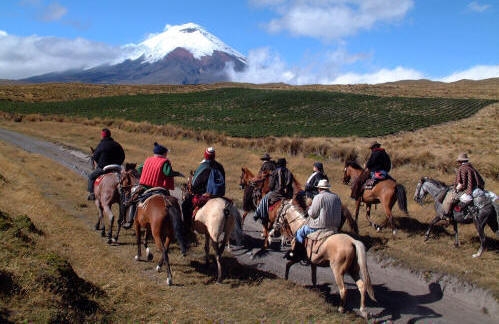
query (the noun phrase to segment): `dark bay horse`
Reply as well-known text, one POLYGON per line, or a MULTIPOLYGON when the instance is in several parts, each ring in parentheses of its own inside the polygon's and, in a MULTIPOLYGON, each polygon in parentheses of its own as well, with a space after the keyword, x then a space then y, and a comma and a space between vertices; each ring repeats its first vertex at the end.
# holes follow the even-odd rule
MULTIPOLYGON (((177 198, 173 197, 161 192, 153 194, 144 201, 138 203, 136 215, 134 221, 137 243, 137 251, 136 260, 140 260, 141 256, 142 233, 145 229, 145 234, 143 243, 146 250, 147 259, 152 261, 152 255, 148 247, 148 237, 152 236, 156 246, 161 254, 155 270, 159 272, 163 264, 165 264, 167 275, 167 285, 173 284, 171 271, 168 254, 169 247, 175 237, 180 246, 182 255, 186 254, 186 247, 183 236, 182 227, 182 213, 177 198)), ((149 190, 156 190, 155 187, 149 190)))
MULTIPOLYGON (((243 235, 242 228, 242 220, 238 209, 230 199, 223 197, 211 197, 197 212, 193 219, 187 221, 184 219, 184 224, 188 224, 192 222, 192 228, 199 234, 204 235, 205 239, 204 249, 205 253, 205 262, 208 267, 209 261, 210 244, 215 253, 215 259, 217 266, 217 282, 221 283, 223 278, 222 263, 222 256, 226 246, 230 250, 230 238, 235 239, 237 245, 241 244, 243 235)), ((184 202, 191 202, 193 195, 191 189, 193 172, 191 171, 186 183, 181 186, 182 196, 184 202)), ((184 218, 192 215, 192 210, 183 211, 184 218)), ((192 204, 183 204, 183 208, 193 208, 192 204)))
MULTIPOLYGON (((366 203, 366 217, 370 225, 377 229, 378 231, 385 227, 389 222, 393 235, 396 231, 393 221, 392 209, 396 201, 399 207, 406 215, 408 214, 407 205, 407 199, 405 187, 401 184, 397 184, 395 180, 390 178, 379 182, 371 189, 364 190, 362 196, 356 201, 355 218, 357 222, 361 202, 366 203), (386 215, 386 219, 384 223, 380 225, 373 223, 370 218, 371 205, 381 203, 384 209, 386 215)), ((355 182, 355 180, 364 170, 356 161, 352 160, 345 161, 343 183, 348 185, 351 182, 355 182)))
POLYGON ((241 168, 240 184, 240 188, 244 190, 243 197, 243 211, 242 220, 243 224, 248 213, 255 211, 261 198, 269 191, 269 186, 270 174, 265 174, 263 178, 258 178, 246 167, 241 168))
MULTIPOLYGON (((344 275, 347 273, 352 277, 356 284, 360 293, 360 313, 366 319, 368 315, 365 305, 365 293, 367 292, 372 300, 376 302, 367 265, 367 258, 365 246, 362 242, 354 239, 349 235, 342 233, 331 235, 316 241, 306 238, 305 245, 310 262, 312 279, 312 283, 315 288, 317 277, 316 273, 318 266, 329 266, 332 271, 339 290, 340 298, 341 302, 338 310, 343 313, 345 307, 347 290, 344 281, 344 275)), ((282 228, 283 233, 290 238, 294 237, 296 232, 306 221, 305 214, 302 208, 296 203, 291 200, 286 200, 282 202, 283 205, 280 209, 278 222, 282 228)), ((285 273, 285 279, 288 280, 290 267, 301 260, 292 260, 287 262, 285 273)))
POLYGON ((438 223, 442 222, 447 225, 452 222, 455 234, 455 240, 454 244, 457 248, 459 245, 458 228, 457 224, 461 223, 465 224, 473 222, 479 235, 480 242, 480 246, 477 252, 471 256, 474 258, 481 256, 485 248, 486 238, 484 228, 487 223, 493 231, 497 233, 498 227, 497 213, 494 201, 496 197, 495 193, 487 192, 487 190, 477 214, 476 214, 470 219, 453 217, 449 220, 446 220, 443 216, 441 203, 439 197, 443 197, 452 187, 448 186, 443 182, 426 177, 422 177, 418 183, 414 196, 415 201, 422 205, 425 197, 428 194, 435 200, 435 210, 437 211, 437 215, 430 223, 428 229, 425 234, 425 241, 428 241, 432 227, 438 223))

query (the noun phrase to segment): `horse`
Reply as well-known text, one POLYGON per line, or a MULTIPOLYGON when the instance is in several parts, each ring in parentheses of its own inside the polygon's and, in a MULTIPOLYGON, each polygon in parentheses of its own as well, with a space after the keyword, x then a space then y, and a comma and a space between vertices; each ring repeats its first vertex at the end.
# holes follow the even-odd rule
MULTIPOLYGON (((344 312, 347 290, 344 283, 344 276, 347 272, 354 280, 360 293, 360 312, 363 317, 367 319, 368 314, 365 305, 365 295, 366 291, 372 300, 376 302, 367 265, 367 258, 365 246, 361 241, 356 240, 347 234, 343 233, 337 233, 320 239, 317 241, 307 238, 304 245, 310 262, 312 283, 315 288, 317 281, 317 276, 316 274, 318 266, 329 266, 332 271, 339 290, 340 298, 340 304, 338 310, 344 312)), ((278 221, 283 233, 289 238, 294 238, 297 231, 306 221, 305 214, 299 203, 293 199, 283 201, 278 213, 278 221)), ((286 262, 285 279, 288 280, 291 266, 301 261, 296 259, 286 262)))
MULTIPOLYGON (((274 224, 278 216, 278 210, 282 205, 285 200, 282 200, 269 207, 269 211, 268 214, 269 218, 267 223, 264 225, 262 222, 263 228, 262 236, 264 237, 264 243, 263 250, 267 250, 272 242, 272 238, 275 232, 274 224)), ((346 206, 342 202, 341 206, 342 216, 341 214, 342 219, 341 224, 343 224, 348 221, 350 229, 356 234, 358 234, 358 229, 357 222, 353 218, 351 213, 346 206)), ((307 208, 307 204, 305 194, 300 185, 295 179, 293 179, 294 189, 294 201, 299 204, 301 208, 305 210, 307 208)))
MULTIPOLYGON (((222 262, 222 256, 226 246, 230 249, 229 241, 232 236, 236 239, 236 244, 240 245, 243 236, 242 229, 242 223, 241 216, 236 206, 231 200, 224 197, 215 197, 210 199, 197 211, 192 223, 192 228, 199 234, 204 235, 205 239, 204 249, 205 253, 205 260, 207 267, 209 264, 210 243, 215 253, 215 259, 217 266, 217 283, 221 283, 223 279, 222 262)), ((192 198, 191 186, 192 182, 192 173, 187 179, 187 183, 181 186, 183 201, 190 201, 192 198)), ((189 212, 184 211, 184 217, 188 217, 189 212)))
POLYGON ((243 224, 248 213, 255 211, 261 198, 269 191, 270 174, 265 174, 263 178, 259 178, 255 177, 253 173, 246 167, 241 167, 240 185, 240 189, 244 190, 243 197, 243 211, 242 220, 243 224))
MULTIPOLYGON (((356 201, 355 218, 357 222, 361 202, 366 203, 366 217, 370 225, 379 231, 389 223, 393 234, 395 235, 396 231, 393 220, 392 208, 397 201, 399 209, 403 211, 406 215, 408 214, 407 205, 407 199, 405 187, 401 184, 397 184, 391 177, 375 184, 373 188, 364 190, 361 197, 356 201), (371 221, 370 214, 372 204, 378 204, 380 203, 383 205, 386 216, 386 220, 383 224, 379 225, 371 221)), ((347 185, 351 182, 355 182, 355 179, 360 176, 364 169, 354 160, 346 160, 344 168, 343 183, 347 185)))
POLYGON ((452 223, 455 234, 455 238, 454 243, 455 247, 459 247, 458 227, 457 223, 468 224, 473 222, 478 233, 480 241, 480 246, 477 252, 471 256, 474 258, 480 257, 485 249, 486 238, 484 228, 487 223, 492 230, 497 233, 498 229, 497 211, 494 205, 494 200, 497 198, 495 194, 487 191, 485 197, 480 204, 480 208, 478 208, 478 214, 475 214, 471 219, 464 217, 461 218, 453 216, 448 220, 443 217, 442 207, 440 200, 452 187, 447 185, 443 182, 426 177, 422 177, 416 186, 416 190, 414 196, 415 201, 422 205, 424 197, 428 194, 435 200, 435 208, 437 215, 430 223, 425 235, 425 242, 429 239, 430 233, 434 225, 444 220, 446 224, 452 223))
MULTIPOLYGON (((125 170, 123 170, 120 165, 111 165, 107 166, 102 170, 106 173, 97 178, 94 185, 95 199, 95 204, 98 210, 98 217, 97 222, 95 225, 95 230, 101 230, 101 236, 103 237, 107 236, 108 240, 108 244, 117 242, 122 222, 124 218, 125 208, 124 209, 122 190, 122 175, 127 172, 126 168, 131 167, 127 163, 125 170), (115 218, 112 208, 112 204, 119 204, 119 217, 117 223, 117 230, 115 238, 112 236, 112 232, 115 218), (106 226, 103 217, 105 213, 107 215, 109 222, 109 228, 106 236, 105 228, 106 226)), ((132 163, 133 168, 136 167, 132 163)))
MULTIPOLYGON (((156 269, 159 273, 163 264, 165 264, 167 273, 167 285, 172 285, 173 283, 168 254, 170 243, 176 238, 180 246, 182 255, 186 256, 186 245, 184 241, 182 230, 182 213, 177 198, 173 197, 157 188, 148 189, 153 194, 143 201, 138 203, 134 225, 136 235, 137 253, 135 260, 139 261, 141 258, 142 228, 146 229, 143 243, 146 250, 147 260, 152 260, 153 256, 148 247, 148 237, 152 236, 156 246, 162 254, 158 261, 156 269)), ((144 194, 148 194, 147 190, 144 194)))

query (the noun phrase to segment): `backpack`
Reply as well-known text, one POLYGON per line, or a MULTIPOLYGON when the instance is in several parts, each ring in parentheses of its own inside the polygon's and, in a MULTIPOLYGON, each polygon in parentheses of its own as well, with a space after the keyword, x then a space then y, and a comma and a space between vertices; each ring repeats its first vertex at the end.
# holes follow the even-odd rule
POLYGON ((224 177, 222 173, 219 169, 215 168, 211 168, 207 184, 206 191, 208 193, 211 195, 216 196, 220 196, 220 197, 225 195, 225 181, 224 177))

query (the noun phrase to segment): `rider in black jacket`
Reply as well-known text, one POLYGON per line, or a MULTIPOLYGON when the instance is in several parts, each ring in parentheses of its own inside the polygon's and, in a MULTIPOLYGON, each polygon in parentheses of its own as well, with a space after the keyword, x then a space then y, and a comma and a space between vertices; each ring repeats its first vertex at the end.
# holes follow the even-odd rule
POLYGON ((94 171, 88 175, 88 187, 87 187, 89 194, 87 200, 95 200, 94 187, 94 182, 100 175, 104 173, 103 168, 108 165, 114 164, 118 165, 122 165, 125 159, 125 153, 121 145, 112 138, 110 130, 106 128, 103 128, 101 134, 102 138, 98 145, 93 153, 92 158, 96 165, 94 171))

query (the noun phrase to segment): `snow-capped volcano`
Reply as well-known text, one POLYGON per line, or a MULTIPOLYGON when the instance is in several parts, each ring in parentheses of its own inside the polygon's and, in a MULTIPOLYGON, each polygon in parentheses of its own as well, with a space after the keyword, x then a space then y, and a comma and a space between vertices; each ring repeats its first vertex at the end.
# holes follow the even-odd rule
POLYGON ((138 44, 129 44, 122 46, 122 52, 119 58, 108 64, 97 66, 92 68, 45 74, 28 78, 23 80, 29 82, 76 82, 121 84, 125 83, 134 84, 194 84, 230 81, 227 69, 238 71, 244 70, 247 64, 244 56, 198 25, 193 23, 174 26, 167 25, 162 33, 148 35, 146 40, 138 44))
POLYGON ((215 51, 224 52, 235 57, 245 63, 245 57, 227 45, 214 35, 208 32, 198 25, 193 23, 173 26, 167 25, 162 33, 152 34, 144 41, 137 45, 133 44, 124 45, 125 52, 131 53, 125 59, 135 60, 143 56, 145 62, 152 63, 156 62, 160 60, 177 48, 182 48, 190 52, 194 58, 199 60, 204 56, 212 56, 215 51))

